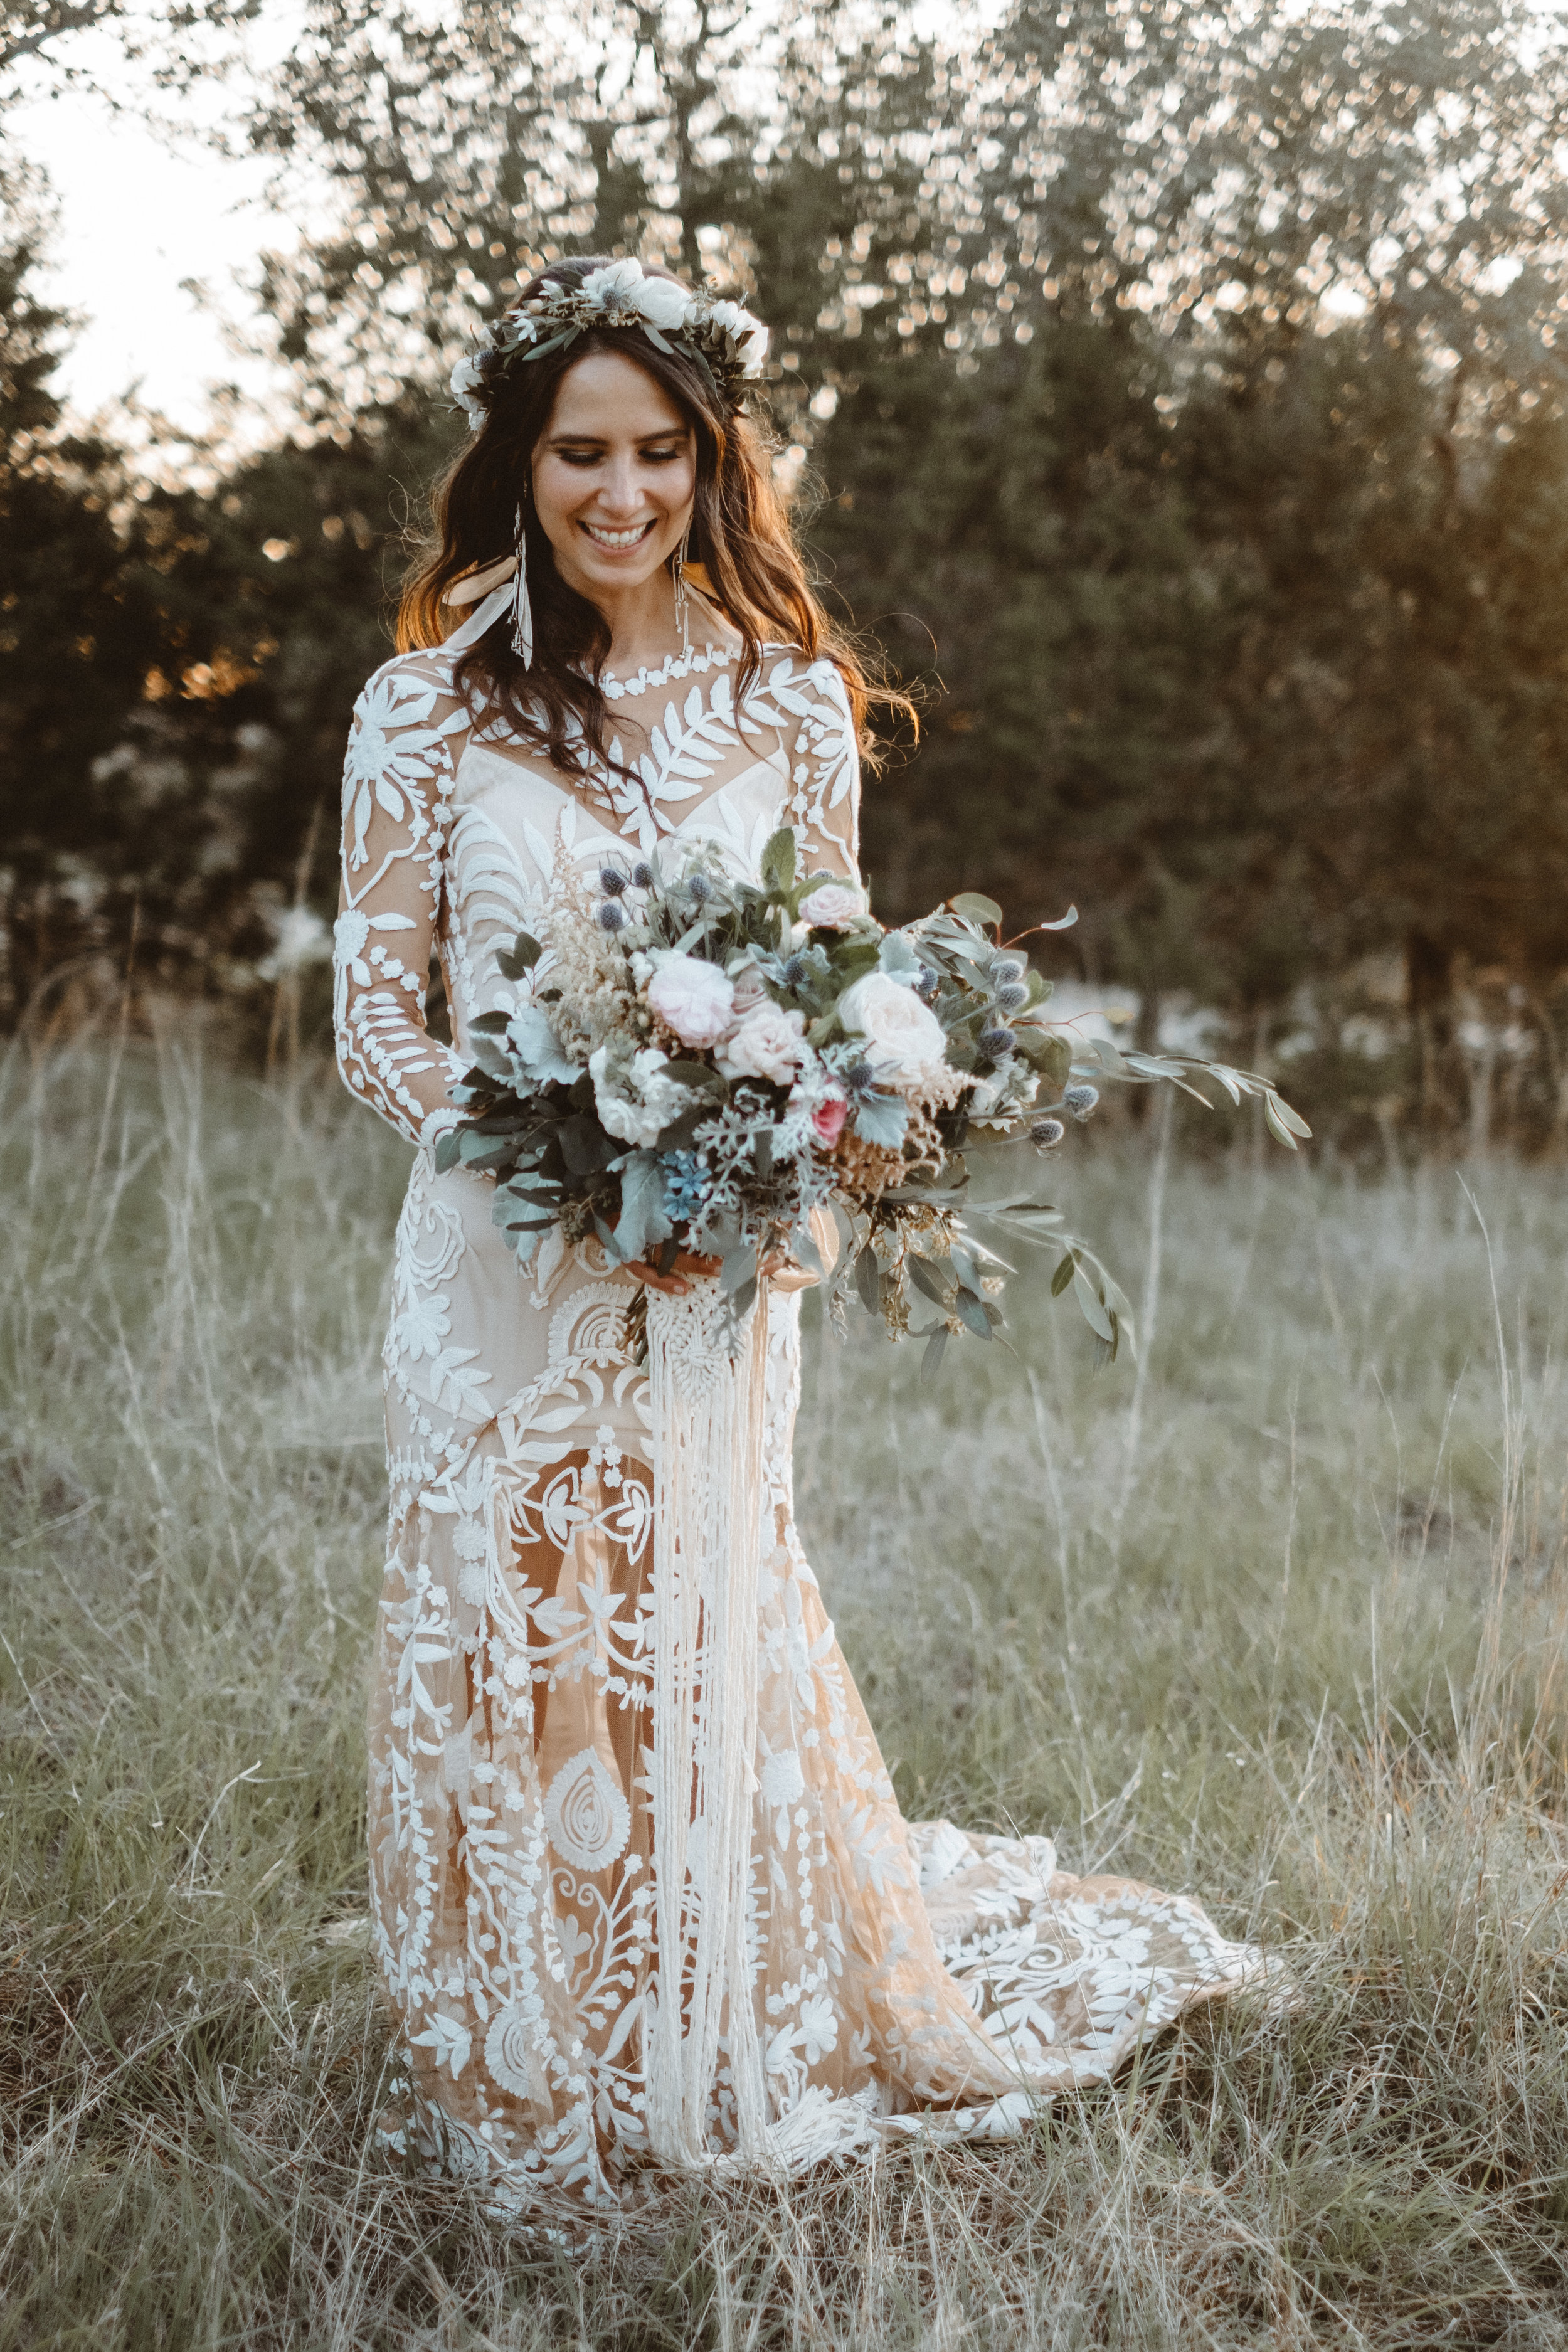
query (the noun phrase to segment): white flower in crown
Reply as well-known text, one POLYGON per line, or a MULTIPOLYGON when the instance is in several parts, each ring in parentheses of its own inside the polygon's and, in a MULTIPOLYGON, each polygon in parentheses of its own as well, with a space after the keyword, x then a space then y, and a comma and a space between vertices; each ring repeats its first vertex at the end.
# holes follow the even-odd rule
POLYGON ((470 429, 477 431, 484 423, 487 413, 484 404, 475 396, 482 383, 480 354, 468 354, 458 360, 452 372, 449 387, 454 396, 464 409, 470 429))
POLYGON ((591 309, 608 317, 643 316, 643 301, 649 282, 646 278, 641 262, 633 257, 613 262, 590 273, 576 290, 582 301, 591 309))
POLYGON ((636 294, 634 306, 645 322, 663 331, 678 331, 690 323, 694 306, 684 288, 665 278, 645 276, 636 294))
POLYGON ((769 333, 765 325, 738 304, 727 299, 713 301, 706 311, 707 322, 724 331, 735 342, 746 373, 751 376, 760 371, 767 354, 769 333))

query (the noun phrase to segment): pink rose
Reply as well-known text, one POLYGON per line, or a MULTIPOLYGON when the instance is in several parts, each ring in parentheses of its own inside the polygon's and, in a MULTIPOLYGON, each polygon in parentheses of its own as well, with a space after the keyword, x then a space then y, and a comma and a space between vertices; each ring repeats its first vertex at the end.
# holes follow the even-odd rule
POLYGON ((812 929, 845 929, 865 911, 860 892, 847 886, 830 883, 820 886, 800 903, 799 919, 812 929))
POLYGON ((847 1117, 848 1102, 845 1096, 836 1093, 825 1098, 812 1113, 812 1124, 815 1134, 825 1150, 830 1150, 837 1145, 847 1117))
POLYGON ((805 1016, 797 1011, 785 1012, 768 1000, 752 1007, 718 1047, 714 1057, 720 1069, 729 1078, 757 1076, 783 1086, 789 1084, 809 1051, 804 1043, 805 1016))
POLYGON ((681 952, 669 951, 663 955, 647 987, 648 1003, 688 1047, 701 1049, 714 1045, 729 1027, 733 1016, 733 988, 728 977, 719 966, 681 952))

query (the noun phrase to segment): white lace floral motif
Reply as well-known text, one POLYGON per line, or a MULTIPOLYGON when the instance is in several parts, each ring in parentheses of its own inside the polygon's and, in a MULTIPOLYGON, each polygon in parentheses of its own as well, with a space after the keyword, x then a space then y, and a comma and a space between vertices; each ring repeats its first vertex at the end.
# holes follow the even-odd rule
MULTIPOLYGON (((392 1519, 371 1712, 370 1874, 375 1945, 408 2062, 400 2134, 437 2166, 482 2174, 506 2204, 581 2217, 635 2199, 648 2151, 645 2053, 657 2039, 658 1860, 652 1832, 655 1507, 646 1380, 620 1349, 629 1281, 593 1242, 568 1247, 555 1233, 521 1275, 489 1221, 489 1185, 459 1171, 439 1178, 421 1148, 398 1224, 385 1367, 392 1519)), ((726 2004, 746 2003, 766 2164, 793 2168, 915 2129, 964 2138, 1017 2132, 1043 2094, 1109 2073, 1141 2035, 1261 1969, 1258 1955, 1225 1940, 1197 1906, 1122 1881, 1063 1878, 1046 1839, 993 1839, 904 1821, 795 1529, 788 1466, 798 1392, 798 1299, 767 1303, 764 1506, 755 1590, 755 1747, 741 1822, 742 1929, 726 2004)), ((337 1047, 348 1087, 416 1143, 439 1132, 475 1014, 511 1002, 494 951, 540 915, 563 857, 586 871, 673 835, 709 842, 747 871, 780 822, 795 825, 807 868, 856 877, 857 761, 846 693, 833 667, 775 646, 746 693, 715 648, 613 685, 626 778, 579 791, 501 732, 471 729, 438 652, 389 663, 361 698, 347 761, 337 967, 337 1047), (431 951, 437 955, 455 1046, 437 1046, 424 1022, 431 951)), ((741 2136, 726 2009, 702 2134, 704 2161, 732 2164, 741 2136)), ((680 1866, 700 1917, 707 1825, 695 1812, 680 1866)))

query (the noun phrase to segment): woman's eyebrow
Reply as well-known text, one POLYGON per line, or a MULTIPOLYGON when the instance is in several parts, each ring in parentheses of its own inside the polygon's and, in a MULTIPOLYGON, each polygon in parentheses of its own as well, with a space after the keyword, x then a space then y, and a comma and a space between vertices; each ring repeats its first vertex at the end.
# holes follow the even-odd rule
MULTIPOLYGON (((586 432, 563 431, 550 435, 548 446, 604 446, 608 445, 608 436, 586 432)), ((688 428, 678 426, 637 437, 636 446, 642 446, 682 438, 688 428)))

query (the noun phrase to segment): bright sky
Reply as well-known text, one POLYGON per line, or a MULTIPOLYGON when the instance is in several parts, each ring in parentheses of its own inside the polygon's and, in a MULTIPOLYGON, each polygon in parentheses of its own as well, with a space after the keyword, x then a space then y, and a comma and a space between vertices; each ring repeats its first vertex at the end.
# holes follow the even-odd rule
MULTIPOLYGON (((153 136, 139 117, 81 93, 30 99, 6 111, 6 142, 47 172, 59 210, 58 228, 41 291, 80 316, 80 329, 58 378, 75 409, 87 415, 138 388, 141 400, 186 430, 199 431, 208 418, 210 387, 233 383, 264 406, 277 387, 267 365, 237 355, 225 343, 225 321, 246 322, 253 308, 237 280, 264 247, 292 243, 291 231, 264 202, 268 167, 257 159, 225 160, 200 135, 204 126, 222 121, 232 100, 215 82, 177 147, 153 136), (188 280, 201 281, 208 299, 185 289, 188 280)), ((264 34, 280 37, 292 10, 274 4, 264 14, 264 34)), ((125 91, 127 74, 110 52, 92 60, 125 91)))

